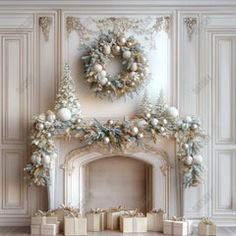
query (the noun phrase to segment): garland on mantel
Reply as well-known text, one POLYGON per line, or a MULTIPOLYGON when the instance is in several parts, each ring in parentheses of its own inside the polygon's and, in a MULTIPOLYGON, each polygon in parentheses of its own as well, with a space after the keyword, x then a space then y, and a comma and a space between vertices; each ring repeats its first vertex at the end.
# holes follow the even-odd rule
POLYGON ((54 137, 62 136, 66 138, 76 137, 83 145, 93 145, 102 143, 108 147, 110 151, 117 150, 121 151, 126 149, 135 144, 142 147, 144 142, 143 138, 148 138, 152 139, 154 143, 161 137, 168 138, 176 138, 177 144, 177 155, 179 162, 179 167, 182 174, 185 187, 196 186, 202 182, 204 169, 200 150, 203 145, 206 136, 200 126, 200 122, 198 118, 188 116, 182 120, 179 117, 178 110, 174 107, 167 106, 161 93, 155 106, 149 100, 147 96, 145 96, 137 112, 133 118, 116 121, 110 120, 104 123, 102 123, 95 119, 91 121, 84 121, 81 117, 80 105, 76 96, 74 82, 70 74, 69 66, 65 64, 64 73, 64 77, 61 83, 57 97, 54 111, 48 111, 38 116, 34 117, 34 128, 31 136, 33 151, 31 158, 31 162, 25 167, 26 177, 30 183, 40 186, 46 186, 50 184, 50 168, 53 168, 54 159, 58 156, 54 141, 54 137))

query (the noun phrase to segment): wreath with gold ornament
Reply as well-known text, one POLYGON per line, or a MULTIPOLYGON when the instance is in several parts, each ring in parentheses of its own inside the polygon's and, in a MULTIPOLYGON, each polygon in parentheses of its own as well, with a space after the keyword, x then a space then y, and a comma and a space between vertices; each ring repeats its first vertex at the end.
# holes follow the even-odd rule
POLYGON ((101 98, 105 97, 110 99, 119 98, 127 95, 131 96, 136 93, 141 89, 148 77, 149 73, 148 67, 148 63, 147 59, 139 42, 132 36, 127 38, 122 35, 117 35, 111 32, 108 34, 101 34, 98 40, 93 43, 88 49, 88 54, 82 57, 84 63, 85 73, 85 79, 89 84, 95 95, 101 98), (107 72, 106 66, 113 58, 117 58, 121 59, 122 69, 121 73, 113 75, 107 72))

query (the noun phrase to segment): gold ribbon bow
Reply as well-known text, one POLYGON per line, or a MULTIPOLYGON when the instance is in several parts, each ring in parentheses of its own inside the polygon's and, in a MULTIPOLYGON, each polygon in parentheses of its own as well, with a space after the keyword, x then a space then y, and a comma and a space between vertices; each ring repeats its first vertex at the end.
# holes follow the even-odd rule
POLYGON ((104 212, 104 210, 99 208, 95 208, 94 210, 93 207, 90 211, 90 213, 99 214, 104 212))
POLYGON ((117 207, 112 207, 108 209, 111 211, 122 211, 126 210, 126 208, 121 206, 121 205, 117 207))
POLYGON ((136 210, 129 210, 125 211, 125 214, 124 212, 123 216, 132 217, 142 217, 145 215, 143 213, 138 211, 138 209, 134 209, 136 210))
POLYGON ((152 208, 151 213, 155 213, 160 214, 160 213, 164 213, 166 212, 162 209, 160 207, 157 211, 157 209, 153 209, 152 208))
POLYGON ((79 218, 81 217, 81 215, 78 211, 77 213, 73 212, 69 212, 65 215, 68 217, 79 218))
POLYGON ((40 217, 47 216, 53 216, 54 214, 54 212, 48 211, 44 211, 38 210, 38 212, 34 213, 34 216, 42 216, 40 217))
POLYGON ((172 216, 172 219, 170 220, 175 221, 186 221, 186 219, 183 215, 183 217, 180 217, 172 216))
POLYGON ((212 221, 213 220, 208 217, 203 217, 201 221, 201 223, 205 224, 206 225, 214 225, 214 222, 212 221))
POLYGON ((80 213, 80 209, 72 207, 70 204, 66 205, 65 204, 61 204, 58 209, 62 210, 67 214, 79 215, 80 213))

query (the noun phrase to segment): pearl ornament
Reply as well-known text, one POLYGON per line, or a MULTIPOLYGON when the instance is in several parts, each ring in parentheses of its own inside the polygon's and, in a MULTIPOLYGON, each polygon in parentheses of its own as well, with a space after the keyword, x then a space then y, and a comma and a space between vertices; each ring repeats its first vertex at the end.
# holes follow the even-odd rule
POLYGON ((46 156, 43 156, 42 160, 42 164, 45 165, 49 165, 51 161, 51 159, 49 155, 44 155, 46 156))
POLYGON ((129 59, 131 56, 131 52, 129 51, 124 51, 122 56, 123 56, 124 59, 129 59))
POLYGON ((104 143, 107 144, 110 142, 110 138, 108 137, 104 137, 104 143))
POLYGON ((44 129, 44 125, 41 123, 37 123, 36 125, 36 129, 39 130, 43 130, 44 129))
POLYGON ((193 157, 191 156, 187 156, 186 158, 185 156, 184 163, 187 165, 191 165, 193 162, 193 157))
POLYGON ((137 63, 133 63, 131 67, 132 72, 133 71, 137 71, 138 67, 137 63))
POLYGON ((123 46, 126 42, 126 38, 122 37, 118 37, 117 39, 117 43, 121 46, 123 46))
POLYGON ((161 132, 164 132, 165 130, 164 126, 163 128, 162 126, 160 129, 161 132))
POLYGON ((102 84, 103 86, 106 85, 107 81, 108 83, 108 80, 105 76, 104 78, 100 79, 101 86, 102 84))
POLYGON ((101 64, 95 64, 94 66, 94 70, 97 72, 101 72, 103 68, 101 64))
POLYGON ((149 118, 151 118, 151 114, 150 113, 146 113, 146 117, 149 118))
POLYGON ((158 119, 154 118, 151 120, 152 127, 153 126, 157 126, 158 122, 159 123, 158 119))
POLYGON ((133 135, 137 135, 139 131, 139 130, 135 125, 132 129, 132 133, 133 135))
POLYGON ((110 46, 106 45, 105 47, 104 45, 103 52, 107 55, 109 55, 111 53, 111 49, 110 46))
POLYGON ((165 119, 163 119, 163 124, 167 124, 169 122, 165 119))
POLYGON ((107 72, 104 70, 102 70, 100 74, 102 78, 106 77, 107 72))
POLYGON ((115 44, 112 48, 112 52, 115 54, 118 54, 120 51, 120 46, 116 45, 115 44))

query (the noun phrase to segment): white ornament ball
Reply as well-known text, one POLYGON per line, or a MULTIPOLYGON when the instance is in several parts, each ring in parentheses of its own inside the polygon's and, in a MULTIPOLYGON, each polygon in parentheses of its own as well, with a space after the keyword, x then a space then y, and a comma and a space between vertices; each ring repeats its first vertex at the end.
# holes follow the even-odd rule
POLYGON ((178 117, 179 115, 179 114, 178 110, 174 107, 169 107, 167 110, 168 113, 173 117, 178 117))
POLYGON ((109 137, 104 137, 104 143, 107 144, 111 141, 110 140, 109 137))
POLYGON ((138 138, 142 139, 144 137, 143 133, 139 133, 141 134, 138 134, 138 138))
POLYGON ((100 80, 100 82, 102 83, 100 84, 104 86, 104 84, 105 86, 108 81, 109 80, 105 77, 100 80))
POLYGON ((102 70, 100 74, 102 78, 106 77, 107 72, 104 70, 102 70))
POLYGON ((94 70, 97 72, 101 72, 103 68, 101 64, 95 64, 94 66, 94 70))
POLYGON ((150 120, 152 121, 151 122, 152 126, 157 126, 158 122, 159 123, 158 119, 154 118, 150 120))
POLYGON ((190 127, 194 130, 196 130, 198 127, 198 125, 196 124, 194 124, 190 127))
POLYGON ((137 63, 133 63, 131 67, 132 72, 133 71, 137 71, 138 67, 137 63))
POLYGON ((191 156, 187 156, 186 158, 185 156, 184 163, 187 165, 191 165, 193 162, 193 157, 191 156))
POLYGON ((123 56, 124 59, 129 59, 131 56, 131 52, 129 51, 124 51, 122 56, 123 56))
POLYGON ((122 46, 123 45, 126 43, 126 38, 122 37, 118 37, 117 39, 117 43, 122 46))
POLYGON ((194 162, 198 164, 201 164, 203 161, 203 157, 200 155, 195 155, 193 158, 194 162))
POLYGON ((162 126, 160 129, 161 132, 164 132, 165 130, 164 126, 163 128, 162 126))
POLYGON ((42 160, 42 164, 45 165, 49 165, 51 160, 51 159, 49 155, 44 155, 46 156, 43 156, 42 160))
POLYGON ((139 131, 139 130, 135 125, 132 129, 132 133, 133 135, 137 135, 139 131))
POLYGON ((163 119, 163 124, 167 124, 169 122, 165 119, 163 119))
POLYGON ((58 118, 63 121, 67 121, 71 119, 71 115, 72 115, 69 109, 67 108, 62 108, 58 110, 57 115, 58 118))
POLYGON ((192 120, 191 116, 186 116, 185 120, 187 123, 191 123, 192 121, 192 120))
POLYGON ((142 128, 143 127, 148 123, 144 120, 140 120, 139 122, 138 120, 138 127, 142 128))
POLYGON ((146 117, 149 118, 151 118, 151 114, 150 113, 146 113, 146 117))
POLYGON ((36 125, 36 129, 39 130, 43 130, 44 129, 44 125, 41 123, 37 123, 36 125))
POLYGON ((51 138, 52 136, 52 134, 50 133, 48 133, 46 134, 47 138, 51 138))
POLYGON ((183 146, 185 150, 189 148, 189 146, 186 142, 183 146))
POLYGON ((114 123, 114 121, 113 120, 109 120, 108 123, 109 125, 113 125, 114 123))
POLYGON ((111 52, 111 47, 107 45, 105 46, 104 47, 103 52, 107 55, 109 55, 111 52))
POLYGON ((41 164, 41 157, 39 155, 35 154, 34 153, 31 157, 32 162, 36 164, 41 164))

